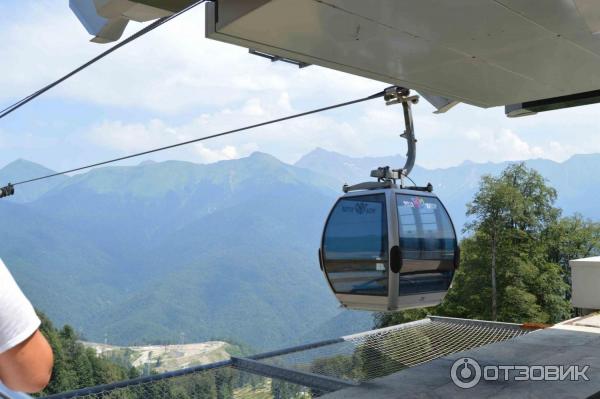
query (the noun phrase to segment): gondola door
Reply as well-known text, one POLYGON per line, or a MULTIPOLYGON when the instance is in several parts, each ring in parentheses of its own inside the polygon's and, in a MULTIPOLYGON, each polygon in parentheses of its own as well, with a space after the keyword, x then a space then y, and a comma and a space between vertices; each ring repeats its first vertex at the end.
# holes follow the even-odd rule
POLYGON ((445 208, 436 196, 416 192, 402 191, 395 196, 397 214, 400 249, 402 256, 402 266, 399 276, 399 308, 433 306, 439 304, 445 295, 451 284, 456 265, 457 253, 456 234, 451 220, 445 208))
MULTIPOLYGON (((387 221, 394 219, 393 213, 394 209, 389 206, 392 194, 389 190, 374 191, 348 194, 338 200, 331 211, 323 233, 321 254, 323 270, 335 295, 342 304, 349 308, 384 311, 389 309, 390 277, 390 249, 397 236, 387 221)), ((392 291, 397 297, 397 290, 392 291)))

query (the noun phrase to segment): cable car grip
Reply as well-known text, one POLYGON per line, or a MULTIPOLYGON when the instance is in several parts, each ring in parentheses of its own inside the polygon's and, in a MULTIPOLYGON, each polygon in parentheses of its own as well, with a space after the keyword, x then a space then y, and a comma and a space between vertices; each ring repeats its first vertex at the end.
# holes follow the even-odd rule
POLYGON ((13 186, 10 182, 7 186, 0 188, 0 198, 2 198, 10 196, 14 194, 14 184, 13 186))

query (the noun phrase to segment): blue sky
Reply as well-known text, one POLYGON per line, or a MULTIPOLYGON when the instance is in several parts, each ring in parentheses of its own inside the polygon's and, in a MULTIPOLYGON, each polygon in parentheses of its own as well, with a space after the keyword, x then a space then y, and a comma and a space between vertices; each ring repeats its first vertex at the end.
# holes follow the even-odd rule
MULTIPOLYGON (((29 159, 55 169, 62 169, 196 137, 371 94, 384 88, 386 84, 313 66, 300 70, 290 65, 275 63, 247 54, 247 49, 204 39, 204 7, 199 7, 118 51, 64 84, 0 121, 0 166, 19 158, 29 159)), ((600 104, 515 119, 505 118, 502 108, 480 109, 462 104, 444 115, 434 115, 430 106, 423 100, 415 109, 416 132, 419 140, 417 163, 430 168, 451 166, 467 161, 482 162, 542 158, 564 161, 574 154, 600 152, 600 104)), ((397 137, 402 129, 401 107, 385 107, 381 100, 368 103, 242 134, 151 156, 154 160, 179 159, 203 163, 245 156, 256 150, 270 153, 287 162, 292 162, 317 146, 355 156, 404 154, 404 142, 397 137)), ((89 42, 90 37, 71 12, 66 1, 50 0, 4 0, 0 4, 0 105, 5 106, 74 68, 107 47, 89 42)), ((128 29, 129 33, 141 28, 133 22, 128 29)))

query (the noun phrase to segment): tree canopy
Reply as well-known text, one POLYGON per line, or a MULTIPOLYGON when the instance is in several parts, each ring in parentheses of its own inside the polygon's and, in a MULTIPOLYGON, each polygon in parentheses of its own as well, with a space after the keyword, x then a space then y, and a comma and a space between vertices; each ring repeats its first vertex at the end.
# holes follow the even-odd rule
POLYGON ((54 356, 54 365, 52 377, 49 384, 40 394, 42 396, 59 393, 85 387, 109 383, 139 376, 137 370, 132 367, 125 367, 98 356, 93 349, 84 347, 73 328, 67 324, 61 329, 55 328, 51 321, 42 313, 38 312, 41 322, 40 330, 47 339, 53 350, 54 356))

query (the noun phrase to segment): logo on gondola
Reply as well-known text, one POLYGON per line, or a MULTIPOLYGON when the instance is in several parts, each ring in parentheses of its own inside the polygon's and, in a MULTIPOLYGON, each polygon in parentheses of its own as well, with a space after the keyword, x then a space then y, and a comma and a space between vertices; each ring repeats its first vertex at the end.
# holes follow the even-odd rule
POLYGON ((374 210, 368 208, 368 204, 364 202, 357 202, 354 208, 356 213, 360 215, 367 213, 372 213, 374 210))
POLYGON ((437 208, 437 204, 429 202, 427 202, 421 197, 414 197, 409 200, 405 200, 402 202, 402 206, 408 208, 413 208, 420 209, 422 208, 432 210, 436 210, 437 208))
POLYGON ((342 211, 344 212, 351 213, 355 213, 359 215, 370 214, 372 214, 376 212, 375 208, 369 206, 369 203, 365 202, 357 202, 352 206, 342 206, 342 211))
POLYGON ((413 203, 415 208, 420 208, 424 205, 425 201, 420 197, 414 197, 412 201, 413 203))

